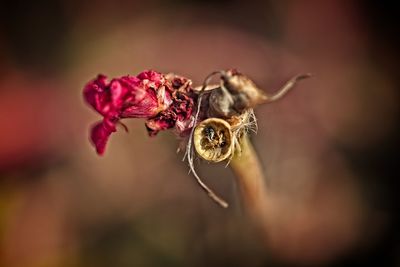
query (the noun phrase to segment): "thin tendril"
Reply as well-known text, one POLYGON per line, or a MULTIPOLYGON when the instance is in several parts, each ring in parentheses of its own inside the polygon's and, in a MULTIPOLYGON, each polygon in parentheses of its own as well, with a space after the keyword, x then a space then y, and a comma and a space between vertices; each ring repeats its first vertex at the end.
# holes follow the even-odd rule
POLYGON ((277 92, 270 96, 267 97, 269 98, 265 101, 268 102, 273 102, 280 99, 281 98, 296 85, 296 83, 300 81, 301 80, 308 78, 312 76, 312 74, 308 73, 304 74, 297 75, 289 80, 284 86, 280 88, 277 92))
MULTIPOLYGON (((202 88, 201 89, 199 93, 198 103, 196 113, 194 118, 193 127, 192 127, 187 146, 187 148, 183 157, 182 161, 184 161, 188 155, 188 154, 190 150, 192 137, 193 137, 194 129, 196 125, 198 117, 200 112, 202 99, 203 94, 206 88, 212 77, 216 74, 222 74, 226 72, 222 71, 215 71, 211 73, 207 76, 203 82, 202 88)), ((215 88, 211 89, 214 90, 214 89, 215 88)))
POLYGON ((217 195, 204 183, 196 172, 194 166, 193 160, 194 156, 192 145, 193 138, 195 126, 196 126, 198 117, 199 117, 204 90, 211 79, 215 74, 219 74, 223 72, 219 71, 215 71, 208 75, 204 81, 200 93, 199 92, 198 103, 197 108, 194 120, 194 124, 191 130, 191 131, 187 145, 186 152, 184 158, 184 160, 187 155, 187 159, 189 164, 190 171, 192 172, 198 183, 201 187, 209 196, 212 199, 221 206, 227 209, 228 205, 229 204, 217 195))

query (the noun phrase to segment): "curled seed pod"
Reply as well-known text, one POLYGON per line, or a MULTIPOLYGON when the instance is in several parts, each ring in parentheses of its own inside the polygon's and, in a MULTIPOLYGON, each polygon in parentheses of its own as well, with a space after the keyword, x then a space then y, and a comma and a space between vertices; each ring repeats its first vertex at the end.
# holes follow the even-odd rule
POLYGON ((215 162, 219 162, 224 160, 231 156, 233 152, 233 136, 232 131, 230 125, 227 121, 217 118, 210 118, 203 121, 197 125, 194 131, 193 140, 194 146, 197 153, 200 157, 208 161, 215 162))

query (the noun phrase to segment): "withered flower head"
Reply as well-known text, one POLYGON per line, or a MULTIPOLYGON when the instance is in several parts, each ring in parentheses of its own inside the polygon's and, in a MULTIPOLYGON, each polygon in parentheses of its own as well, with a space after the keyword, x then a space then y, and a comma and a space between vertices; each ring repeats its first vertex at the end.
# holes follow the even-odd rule
POLYGON ((309 74, 295 76, 280 89, 272 95, 268 95, 258 88, 252 80, 235 70, 216 71, 207 76, 201 89, 193 89, 191 80, 174 74, 162 74, 151 70, 142 72, 136 76, 125 76, 108 81, 106 76, 100 75, 85 86, 83 93, 85 101, 95 109, 103 117, 102 121, 96 123, 91 129, 90 139, 96 148, 98 154, 103 154, 110 135, 117 130, 116 126, 123 118, 146 118, 146 127, 150 136, 154 136, 160 131, 174 128, 176 134, 182 137, 188 137, 185 154, 191 171, 204 191, 216 202, 223 207, 228 207, 227 203, 210 189, 200 178, 194 169, 194 160, 195 154, 209 162, 220 162, 227 159, 235 161, 240 155, 242 142, 248 132, 257 130, 257 126, 253 108, 264 102, 273 102, 284 96, 299 80, 309 77, 309 74), (217 74, 220 78, 220 85, 209 85, 211 78, 217 74))
POLYGON ((166 87, 166 80, 163 74, 158 73, 154 71, 145 71, 136 76, 124 76, 120 78, 114 79, 110 82, 107 82, 107 76, 100 75, 86 85, 83 92, 85 101, 89 104, 99 113, 103 116, 103 121, 96 124, 91 131, 91 141, 95 146, 98 154, 103 154, 109 137, 112 133, 116 131, 116 124, 123 118, 148 118, 156 116, 160 112, 167 109, 172 103, 171 94, 166 87))

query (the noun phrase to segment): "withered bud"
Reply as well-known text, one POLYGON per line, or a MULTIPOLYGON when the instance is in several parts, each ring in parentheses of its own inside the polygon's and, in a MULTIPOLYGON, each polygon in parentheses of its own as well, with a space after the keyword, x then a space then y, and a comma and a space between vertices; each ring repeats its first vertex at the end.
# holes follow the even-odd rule
POLYGON ((219 162, 224 160, 231 156, 233 152, 233 137, 231 128, 230 124, 226 121, 222 119, 216 118, 210 118, 203 121, 197 125, 194 131, 193 140, 194 146, 197 153, 200 157, 208 161, 213 162, 219 162))

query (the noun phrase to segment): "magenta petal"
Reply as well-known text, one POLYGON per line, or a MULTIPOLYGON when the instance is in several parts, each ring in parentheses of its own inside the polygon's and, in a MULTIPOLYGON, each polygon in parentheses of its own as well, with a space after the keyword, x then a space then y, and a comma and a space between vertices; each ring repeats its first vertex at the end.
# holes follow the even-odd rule
POLYGON ((137 77, 141 80, 148 80, 154 83, 154 88, 158 88, 163 82, 164 84, 164 75, 155 71, 151 70, 146 70, 137 75, 137 77))
POLYGON ((110 99, 109 94, 107 88, 108 84, 107 83, 107 77, 103 75, 99 74, 96 79, 93 80, 88 83, 85 87, 83 92, 85 101, 91 105, 96 111, 103 115, 109 110, 109 105, 110 99))
POLYGON ((105 151, 107 142, 111 134, 116 131, 116 125, 120 119, 127 118, 147 118, 146 125, 150 135, 155 135, 157 132, 175 127, 178 134, 186 133, 192 126, 192 114, 194 105, 191 92, 191 82, 187 78, 176 76, 169 76, 150 70, 142 72, 136 76, 130 76, 128 75, 116 78, 108 82, 106 76, 100 75, 86 85, 83 92, 84 100, 103 116, 103 121, 96 124, 91 128, 90 139, 92 143, 96 148, 98 154, 102 155, 105 151))
POLYGON ((123 77, 119 79, 121 86, 130 87, 129 95, 126 99, 125 104, 120 114, 120 117, 125 118, 150 118, 155 116, 160 112, 168 108, 172 102, 170 93, 166 90, 165 85, 161 83, 165 80, 161 74, 154 72, 145 72, 140 74, 139 73, 137 80, 127 79, 130 77, 123 77))
POLYGON ((96 150, 99 155, 103 155, 105 150, 108 139, 111 134, 116 131, 116 128, 114 123, 113 122, 104 120, 104 121, 95 124, 91 130, 90 138, 92 143, 93 143, 96 148, 96 150))
POLYGON ((110 91, 112 104, 115 110, 117 110, 121 109, 121 108, 124 103, 124 98, 128 91, 128 90, 126 87, 122 86, 120 82, 119 81, 114 79, 114 80, 111 81, 110 86, 110 91))
POLYGON ((142 90, 137 92, 141 94, 140 98, 138 97, 133 101, 129 102, 129 106, 122 111, 121 116, 125 118, 129 117, 134 118, 148 118, 156 116, 161 110, 161 106, 159 103, 154 91, 150 89, 146 91, 142 90))

